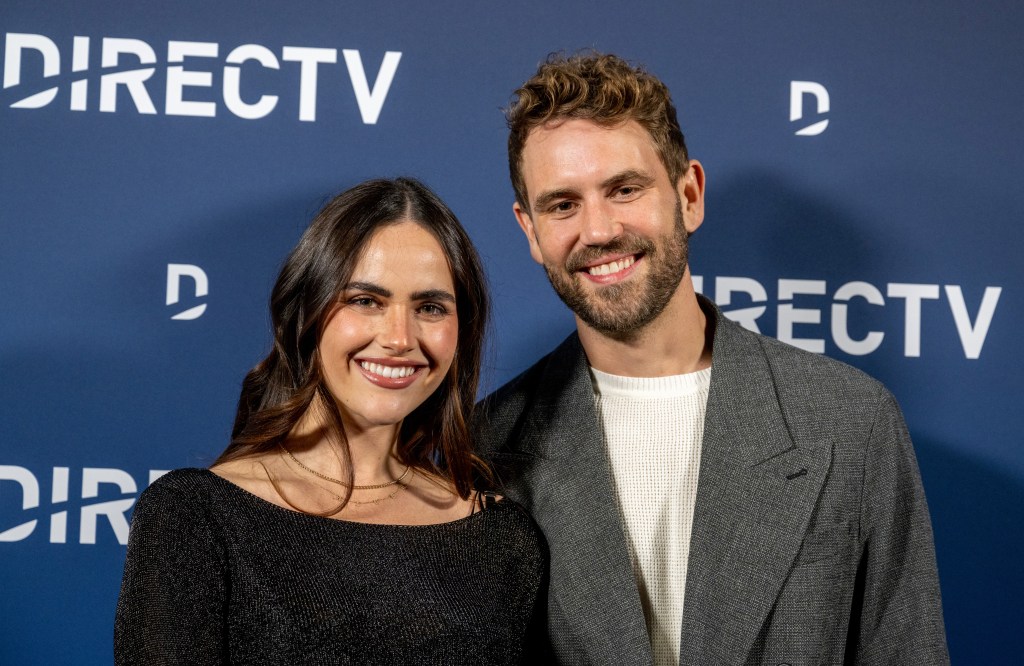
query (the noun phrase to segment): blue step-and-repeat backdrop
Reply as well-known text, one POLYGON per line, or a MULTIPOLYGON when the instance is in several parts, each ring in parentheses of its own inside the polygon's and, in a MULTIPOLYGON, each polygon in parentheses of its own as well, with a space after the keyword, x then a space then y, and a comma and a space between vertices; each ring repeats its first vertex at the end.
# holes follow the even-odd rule
POLYGON ((368 177, 413 174, 437 189, 463 220, 484 257, 497 306, 484 386, 493 388, 523 369, 573 329, 570 318, 531 259, 511 212, 502 109, 514 89, 550 51, 597 47, 645 64, 671 87, 692 151, 708 172, 707 217, 690 250, 700 289, 746 326, 860 367, 888 384, 902 403, 916 445, 933 516, 949 640, 954 664, 1019 663, 1024 573, 1020 564, 1024 477, 1022 355, 1012 342, 1023 327, 1024 174, 1024 10, 1014 2, 627 2, 203 2, 145 3, 11 0, 0 4, 0 655, 0 664, 109 664, 113 617, 133 502, 161 470, 208 464, 227 442, 241 378, 269 347, 266 301, 281 260, 325 198, 368 177))

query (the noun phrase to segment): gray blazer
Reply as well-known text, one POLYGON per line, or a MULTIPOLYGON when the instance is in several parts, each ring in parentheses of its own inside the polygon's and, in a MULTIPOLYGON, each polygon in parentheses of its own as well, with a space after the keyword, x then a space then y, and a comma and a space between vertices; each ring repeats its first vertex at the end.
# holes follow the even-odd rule
MULTIPOLYGON (((900 410, 891 394, 879 383, 851 367, 750 332, 726 318, 709 301, 701 300, 714 330, 713 363, 687 577, 680 664, 790 664, 948 664, 931 527, 915 456, 900 410)), ((549 658, 558 664, 652 664, 648 635, 615 499, 586 357, 575 333, 558 348, 484 401, 476 424, 480 445, 495 465, 505 493, 531 510, 549 543, 550 569, 546 617, 549 658)))

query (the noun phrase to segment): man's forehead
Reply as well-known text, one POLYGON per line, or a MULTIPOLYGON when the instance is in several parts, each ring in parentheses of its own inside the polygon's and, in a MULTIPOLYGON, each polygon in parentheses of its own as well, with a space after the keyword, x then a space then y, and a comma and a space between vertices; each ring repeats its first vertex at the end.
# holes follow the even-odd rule
POLYGON ((610 125, 600 124, 592 120, 571 118, 548 122, 531 130, 523 148, 523 175, 531 196, 535 187, 546 189, 553 186, 560 187, 551 180, 573 180, 579 178, 606 178, 612 173, 629 169, 640 170, 658 169, 660 158, 654 141, 644 127, 632 119, 610 125))
POLYGON ((614 134, 617 130, 628 129, 650 137, 649 133, 635 120, 628 117, 608 122, 585 118, 579 118, 562 116, 552 118, 541 123, 534 127, 528 132, 524 147, 537 140, 547 136, 569 132, 584 134, 592 133, 595 137, 606 133, 614 134))
POLYGON ((561 116, 555 116, 537 125, 533 129, 540 129, 551 130, 566 125, 572 125, 576 124, 594 126, 592 127, 607 129, 615 129, 630 123, 638 125, 637 121, 627 116, 611 120, 601 120, 583 117, 561 116))

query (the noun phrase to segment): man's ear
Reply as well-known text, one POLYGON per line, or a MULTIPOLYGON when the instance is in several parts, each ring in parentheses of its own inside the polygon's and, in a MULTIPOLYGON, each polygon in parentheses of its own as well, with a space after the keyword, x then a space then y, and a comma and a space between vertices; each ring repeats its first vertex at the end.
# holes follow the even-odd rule
POLYGON ((518 202, 513 202, 513 211, 518 223, 526 237, 529 243, 531 256, 538 264, 543 264, 543 259, 537 239, 532 220, 528 212, 524 211, 518 202))
POLYGON ((703 222, 704 214, 705 175, 702 165, 696 160, 690 160, 688 168, 680 178, 677 184, 677 191, 681 201, 684 226, 688 233, 694 233, 703 222))

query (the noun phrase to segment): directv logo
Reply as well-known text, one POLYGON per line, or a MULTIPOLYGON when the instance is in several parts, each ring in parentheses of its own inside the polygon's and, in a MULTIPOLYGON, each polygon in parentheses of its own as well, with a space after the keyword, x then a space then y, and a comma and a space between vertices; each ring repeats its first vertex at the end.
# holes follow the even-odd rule
MULTIPOLYGON (((0 543, 24 541, 34 533, 41 520, 40 513, 49 513, 49 543, 68 543, 68 513, 78 525, 78 544, 97 544, 98 525, 105 522, 120 545, 127 543, 130 528, 127 512, 135 503, 139 485, 127 471, 113 468, 83 468, 74 485, 78 497, 72 496, 71 470, 67 467, 52 467, 51 501, 48 507, 43 503, 39 479, 28 468, 12 465, 0 465, 0 495, 6 498, 20 495, 21 522, 10 527, 6 519, 12 508, 9 501, 4 501, 4 521, 0 523, 0 543), (102 495, 109 495, 111 491, 101 491, 103 487, 116 488, 119 498, 106 501, 95 501, 102 495)), ((167 470, 149 470, 147 482, 151 483, 164 474, 167 470)))
MULTIPOLYGON (((309 122, 316 121, 318 83, 321 67, 338 63, 338 49, 288 46, 282 47, 279 58, 272 50, 257 44, 245 44, 233 48, 223 61, 221 100, 224 108, 237 117, 249 120, 263 118, 275 111, 280 101, 278 95, 264 94, 243 99, 241 82, 244 66, 280 70, 283 63, 299 63, 299 91, 298 120, 309 122)), ((98 109, 102 112, 117 113, 119 90, 123 101, 125 92, 139 114, 158 114, 150 93, 158 62, 156 51, 150 44, 138 39, 104 37, 99 40, 100 64, 104 72, 99 77, 98 109)), ((168 41, 166 47, 164 115, 215 117, 220 105, 199 89, 213 87, 213 66, 221 51, 220 44, 210 42, 168 41)), ((8 106, 18 109, 37 109, 47 106, 58 97, 62 85, 46 85, 45 80, 60 75, 68 53, 62 54, 58 44, 44 35, 7 32, 4 46, 3 87, 5 91, 22 86, 24 69, 45 82, 33 85, 8 106)), ((380 115, 401 58, 401 52, 386 51, 371 88, 358 50, 343 49, 342 54, 363 124, 375 124, 380 115)), ((71 74, 69 108, 73 111, 87 111, 96 101, 95 91, 90 98, 88 73, 93 42, 89 36, 74 36, 70 50, 71 74)))
MULTIPOLYGON (((195 286, 195 297, 200 298, 209 295, 209 282, 208 277, 203 269, 198 266, 189 264, 167 264, 166 306, 176 305, 180 300, 182 278, 186 277, 191 278, 195 286)), ((208 306, 205 302, 173 315, 170 319, 177 320, 193 320, 199 318, 205 311, 208 306)))
MULTIPOLYGON (((826 339, 821 334, 831 332, 831 343, 840 351, 855 356, 871 355, 893 336, 884 331, 868 331, 856 339, 851 332, 849 307, 855 300, 874 307, 896 306, 903 309, 903 331, 894 331, 897 340, 902 337, 904 357, 921 357, 922 332, 931 333, 931 329, 923 326, 922 310, 929 302, 942 300, 943 293, 966 360, 975 360, 980 358, 1002 291, 1001 286, 986 286, 978 304, 970 304, 960 285, 921 284, 913 283, 888 283, 883 290, 867 282, 856 280, 845 283, 836 288, 829 299, 829 289, 826 280, 789 279, 780 277, 775 285, 776 296, 771 299, 765 285, 750 277, 717 276, 706 285, 714 291, 714 299, 727 317, 754 332, 762 332, 758 322, 773 300, 776 311, 776 339, 814 353, 826 353, 826 339), (732 305, 737 301, 745 304, 739 307, 732 305)), ((704 276, 693 275, 695 291, 711 296, 711 292, 705 290, 704 276)))
MULTIPOLYGON (((830 103, 829 94, 825 87, 819 83, 808 81, 791 81, 790 98, 790 121, 795 122, 804 118, 803 106, 804 98, 808 94, 816 100, 816 112, 818 116, 828 113, 830 109, 830 103)), ((796 136, 813 136, 822 134, 828 126, 829 120, 826 118, 795 131, 796 136)))

